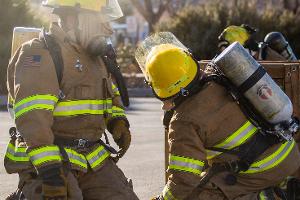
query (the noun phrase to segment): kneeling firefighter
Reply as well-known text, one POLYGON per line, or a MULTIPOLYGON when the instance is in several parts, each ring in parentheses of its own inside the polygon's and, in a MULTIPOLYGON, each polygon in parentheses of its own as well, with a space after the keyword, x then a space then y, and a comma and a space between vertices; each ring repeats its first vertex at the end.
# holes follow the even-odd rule
POLYGON ((116 160, 124 155, 130 145, 131 137, 129 126, 117 87, 113 83, 109 71, 106 67, 109 55, 104 54, 108 48, 111 54, 111 45, 103 44, 104 38, 111 36, 112 32, 109 22, 122 16, 122 12, 117 0, 98 0, 92 1, 76 0, 50 0, 45 2, 45 5, 53 8, 53 13, 59 16, 60 21, 51 25, 49 33, 42 32, 39 37, 24 43, 15 53, 8 66, 8 90, 13 107, 16 129, 11 128, 11 139, 8 145, 4 163, 8 173, 18 173, 20 178, 18 192, 7 199, 50 200, 104 200, 108 199, 123 200, 133 200, 138 199, 134 192, 131 184, 116 164, 116 160), (111 133, 120 150, 118 152, 100 139, 105 133, 106 129, 111 133))
POLYGON ((300 155, 292 135, 298 130, 299 125, 297 119, 292 117, 292 105, 289 99, 263 69, 243 47, 237 42, 232 45, 207 66, 205 70, 201 71, 196 60, 184 45, 171 33, 163 32, 150 36, 139 46, 136 52, 136 58, 148 82, 157 98, 163 102, 163 109, 173 113, 169 126, 168 140, 169 144, 169 155, 168 180, 161 195, 152 199, 176 200, 187 199, 195 200, 199 199, 224 200, 243 199, 248 200, 281 198, 290 200, 300 198, 299 189, 283 191, 276 186, 300 167, 300 155))
POLYGON ((296 61, 297 59, 291 47, 288 42, 283 35, 279 32, 271 32, 266 35, 263 42, 256 42, 255 37, 257 31, 258 30, 248 25, 243 24, 239 26, 232 25, 228 27, 220 34, 218 38, 219 42, 218 46, 220 51, 223 51, 227 47, 234 42, 238 42, 246 48, 253 57, 257 60, 267 60, 278 61, 283 60, 292 61, 296 61))

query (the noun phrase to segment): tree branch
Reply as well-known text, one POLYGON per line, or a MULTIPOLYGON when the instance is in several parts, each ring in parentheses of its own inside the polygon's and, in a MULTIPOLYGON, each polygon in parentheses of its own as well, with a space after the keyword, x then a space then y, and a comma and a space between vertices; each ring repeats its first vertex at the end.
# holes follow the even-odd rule
POLYGON ((138 0, 131 0, 131 1, 133 5, 144 18, 145 20, 149 22, 149 19, 150 17, 148 13, 144 7, 143 7, 142 3, 138 0))
POLYGON ((159 9, 157 13, 155 15, 156 20, 154 21, 158 21, 160 19, 164 12, 168 7, 171 2, 171 0, 166 0, 166 1, 164 4, 161 0, 161 3, 159 7, 159 9))

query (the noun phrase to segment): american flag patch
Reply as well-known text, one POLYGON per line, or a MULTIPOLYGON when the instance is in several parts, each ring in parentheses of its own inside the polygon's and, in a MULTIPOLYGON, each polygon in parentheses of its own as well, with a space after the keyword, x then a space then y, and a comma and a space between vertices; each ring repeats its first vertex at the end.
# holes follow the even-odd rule
POLYGON ((33 56, 29 56, 25 57, 23 65, 25 67, 40 67, 41 61, 41 56, 39 55, 31 55, 33 56))

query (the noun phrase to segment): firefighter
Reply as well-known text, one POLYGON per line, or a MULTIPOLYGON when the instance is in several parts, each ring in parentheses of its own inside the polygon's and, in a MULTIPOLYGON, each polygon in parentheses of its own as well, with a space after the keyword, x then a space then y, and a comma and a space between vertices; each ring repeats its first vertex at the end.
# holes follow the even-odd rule
POLYGON ((253 156, 257 146, 248 146, 261 140, 257 137, 263 137, 258 129, 246 116, 241 110, 239 106, 230 96, 225 88, 213 81, 209 82, 207 77, 214 72, 210 67, 201 72, 197 62, 187 48, 170 33, 158 33, 146 39, 138 48, 136 52, 136 58, 147 82, 151 87, 156 97, 162 101, 164 110, 174 112, 169 124, 168 140, 169 144, 169 155, 168 180, 161 195, 152 199, 176 200, 191 199, 228 200, 237 199, 241 200, 272 199, 275 195, 273 188, 288 176, 296 171, 300 165, 299 152, 294 140, 267 146, 263 153, 258 153, 254 161, 246 168, 235 167, 234 163, 239 162, 237 155, 226 153, 233 149, 239 149, 248 156, 253 156), (224 149, 225 153, 219 150, 224 149))
POLYGON ((87 200, 91 199, 132 200, 138 199, 131 184, 116 164, 117 158, 121 158, 130 146, 131 136, 129 128, 129 123, 126 117, 118 89, 113 83, 101 58, 98 54, 102 37, 110 37, 113 32, 108 22, 123 16, 117 0, 74 1, 66 0, 50 0, 44 4, 53 8, 53 13, 59 17, 59 22, 51 25, 49 33, 41 33, 41 36, 25 43, 19 48, 11 60, 8 67, 8 91, 13 103, 16 130, 11 129, 11 138, 5 157, 5 166, 8 173, 19 173, 20 179, 17 198, 32 200, 42 199, 49 200, 87 200), (107 128, 120 150, 116 151, 100 139, 107 128))
POLYGON ((286 60, 290 60, 295 61, 297 59, 294 53, 289 44, 284 37, 280 32, 272 32, 266 35, 263 42, 257 42, 255 39, 255 35, 258 30, 248 25, 243 24, 239 26, 232 25, 228 27, 220 34, 218 38, 219 42, 218 47, 220 51, 222 51, 231 44, 236 41, 248 49, 250 54, 257 60, 270 60, 275 61, 286 60))

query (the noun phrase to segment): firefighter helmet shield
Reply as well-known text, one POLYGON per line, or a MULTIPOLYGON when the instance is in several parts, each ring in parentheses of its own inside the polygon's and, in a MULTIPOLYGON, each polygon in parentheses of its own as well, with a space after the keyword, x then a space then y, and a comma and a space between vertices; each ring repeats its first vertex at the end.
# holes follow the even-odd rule
POLYGON ((92 11, 97 12, 106 17, 106 21, 111 21, 119 18, 123 16, 123 13, 120 6, 118 2, 118 0, 43 0, 43 5, 54 8, 69 7, 78 7, 83 11, 92 11))
POLYGON ((169 98, 179 93, 183 89, 187 87, 195 78, 198 70, 198 66, 196 62, 183 44, 171 33, 166 32, 162 32, 151 36, 144 41, 138 48, 136 54, 136 58, 147 80, 153 89, 155 93, 160 99, 164 99, 169 98))

